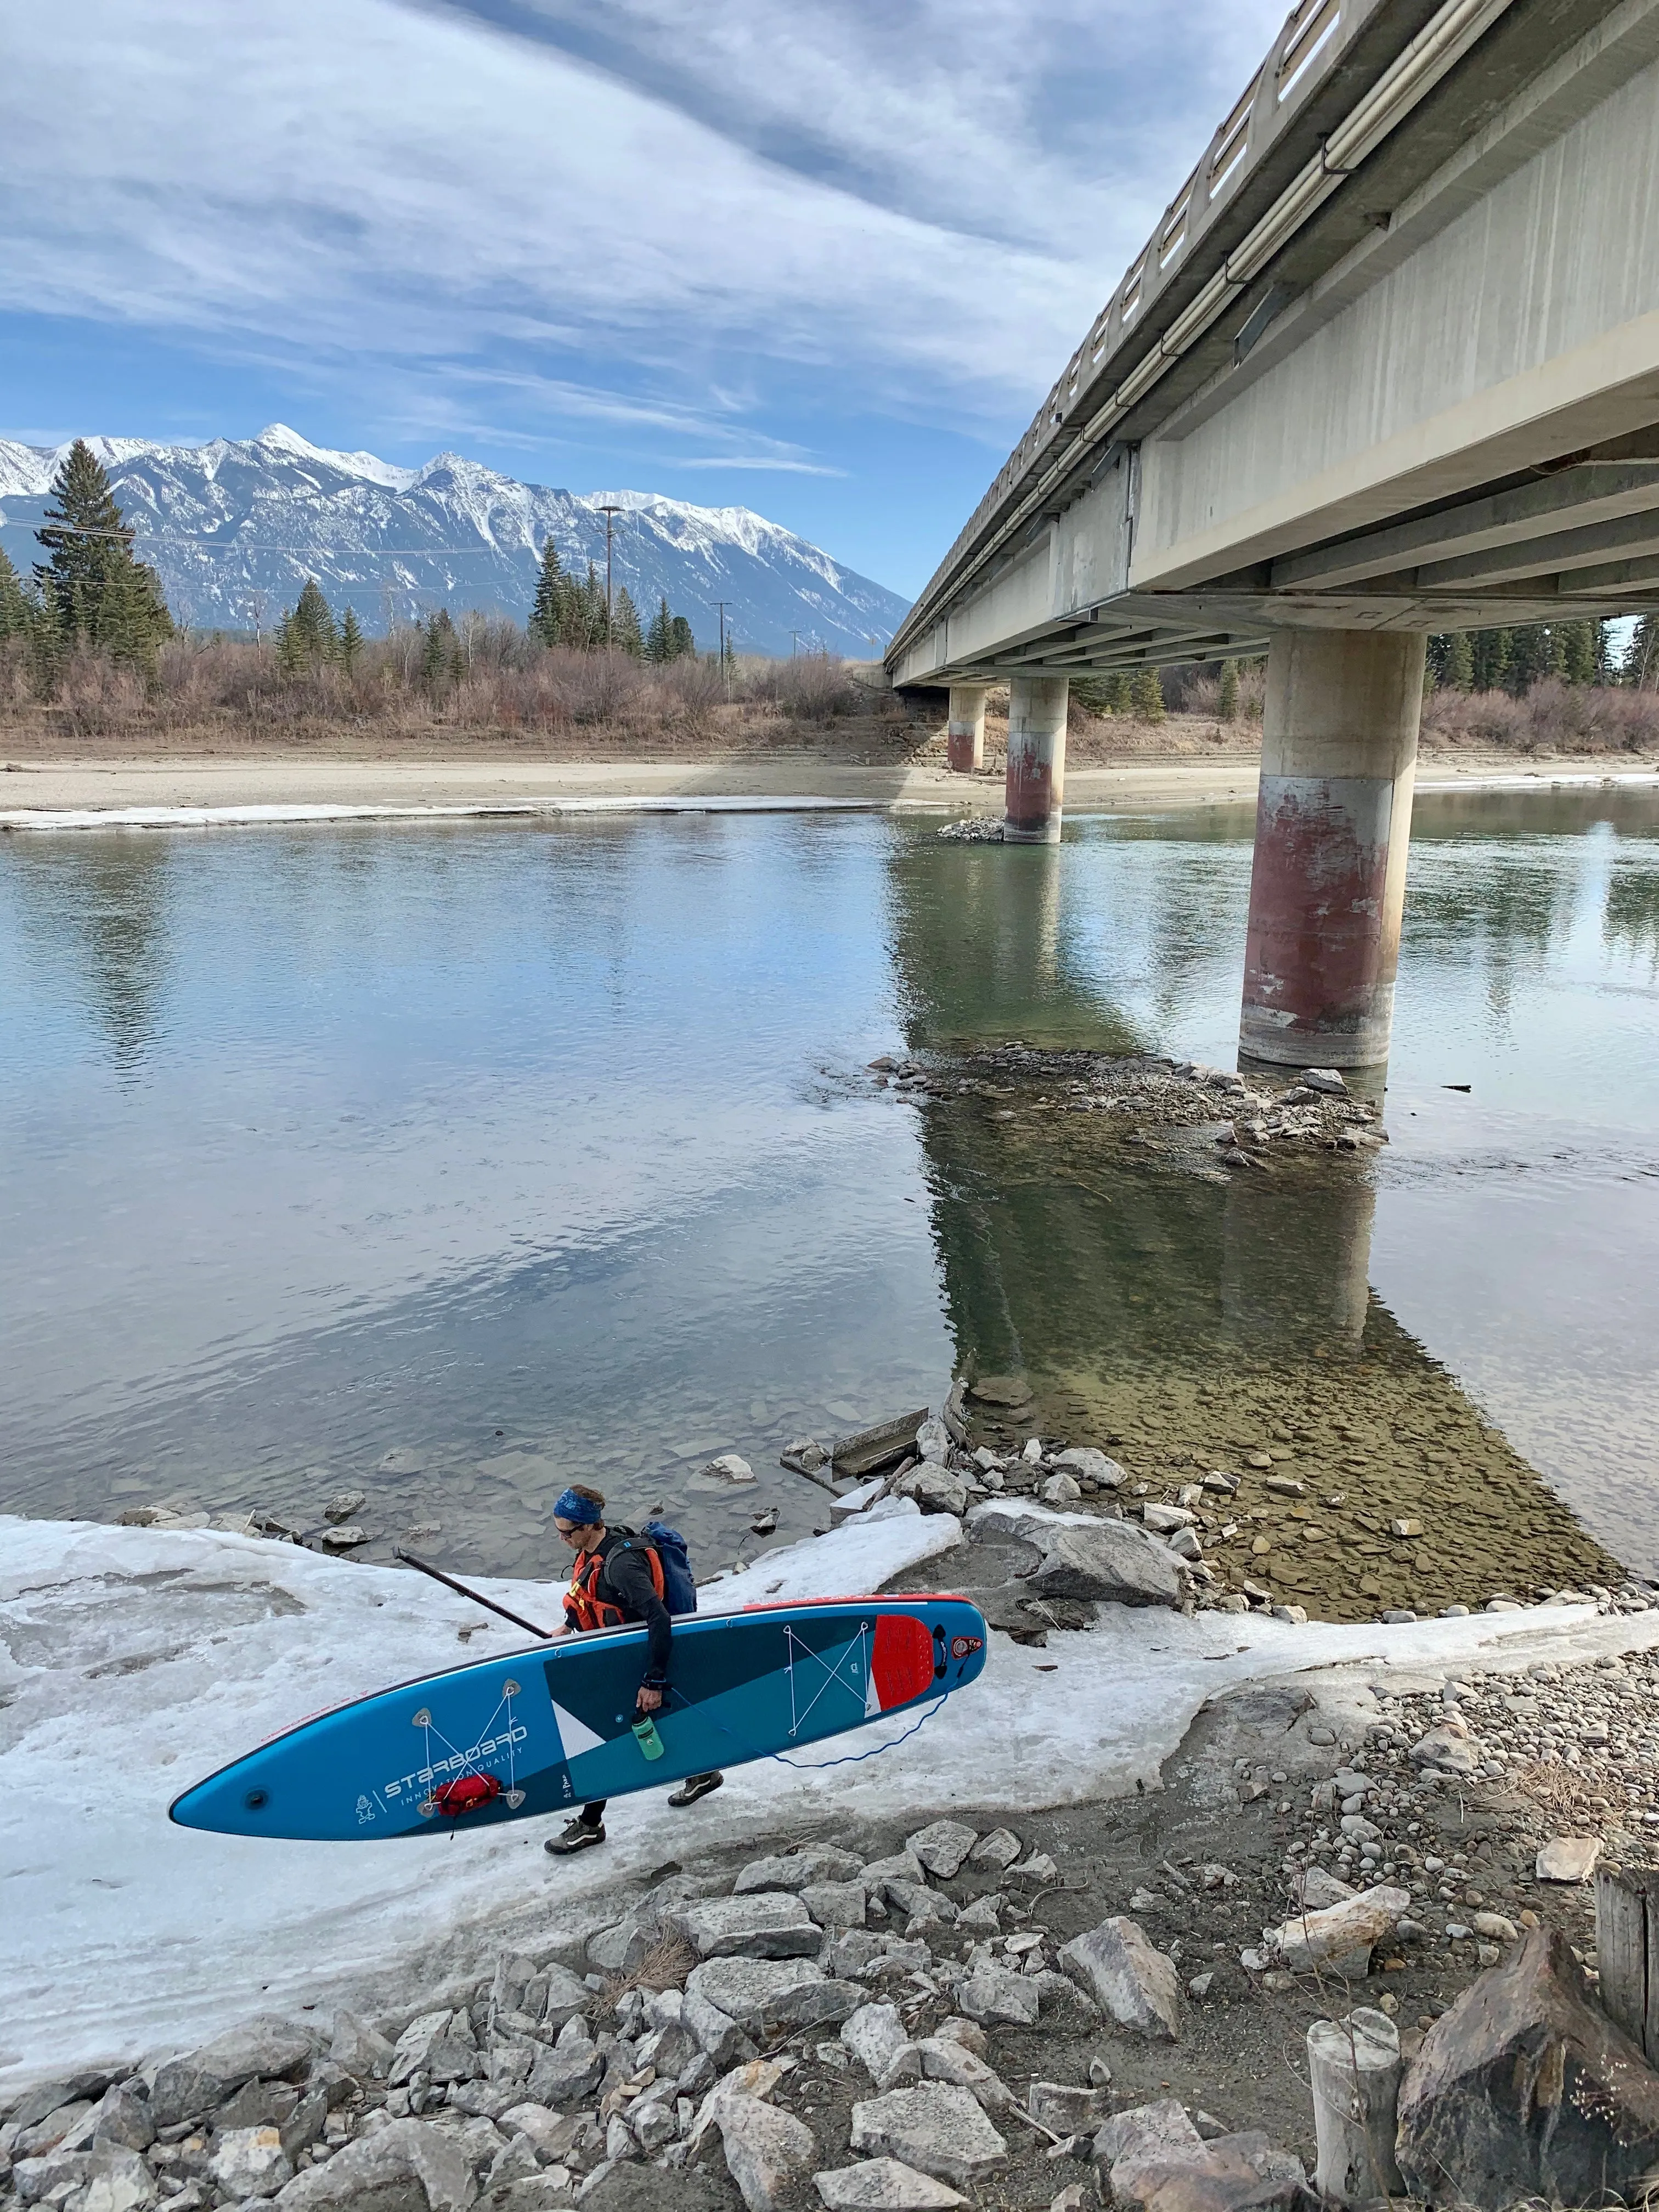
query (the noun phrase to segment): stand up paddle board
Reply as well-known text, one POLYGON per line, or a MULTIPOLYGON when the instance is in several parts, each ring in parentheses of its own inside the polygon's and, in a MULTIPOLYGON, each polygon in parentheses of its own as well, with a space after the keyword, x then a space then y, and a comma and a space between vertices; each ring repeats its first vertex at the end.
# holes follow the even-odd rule
POLYGON ((209 1776, 173 1802, 169 1816, 180 1826, 225 1833, 321 1841, 420 1835, 551 1814, 803 1747, 943 1696, 976 1679, 984 1666, 988 1628, 981 1612, 963 1598, 903 1595, 752 1607, 729 1616, 685 1616, 675 1621, 669 1692, 643 1742, 635 1731, 636 1695, 646 1662, 647 1631, 637 1625, 556 1640, 385 1689, 307 1721, 209 1776))

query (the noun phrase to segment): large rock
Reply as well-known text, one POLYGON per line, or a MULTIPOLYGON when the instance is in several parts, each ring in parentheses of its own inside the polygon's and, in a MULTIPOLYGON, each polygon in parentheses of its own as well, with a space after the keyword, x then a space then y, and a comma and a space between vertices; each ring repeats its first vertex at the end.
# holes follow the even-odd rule
POLYGON ((1473 1776, 1483 1762, 1486 1754, 1461 1717, 1453 1713, 1443 1720, 1411 1747, 1410 1757, 1417 1763, 1461 1777, 1473 1776))
POLYGON ((926 1882, 926 1871, 914 1854, 908 1849, 883 1859, 871 1862, 862 1869, 862 1878, 872 1893, 880 1893, 890 1879, 921 1885, 926 1882))
POLYGON ((1109 2086, 1082 2087, 1034 2080, 1028 2085, 1027 2108, 1034 2118, 1054 2133, 1063 2136, 1097 2130, 1110 2112, 1112 2094, 1109 2086))
POLYGON ((77 2212, 149 2212, 157 2199, 156 2184, 142 2156, 125 2148, 113 2147, 92 2153, 90 2174, 77 2200, 77 2212))
MULTIPOLYGON (((582 2212, 728 2212, 732 2196, 726 2185, 685 2169, 669 2170, 631 2161, 596 2172, 580 2191, 582 2212)), ((504 2212, 517 2212, 516 2207, 507 2206, 504 2212)))
POLYGON ((927 2082, 854 2105, 850 2143, 854 2151, 889 2157, 964 2188, 1006 2162, 1006 2145, 969 2091, 942 2083, 927 2082))
POLYGON ((822 1931, 797 1894, 759 1891, 726 1899, 708 1899, 684 1908, 675 1915, 676 1923, 702 1958, 735 1957, 772 1960, 816 1956, 822 1944, 822 1931))
MULTIPOLYGON (((919 2061, 921 2078, 967 2089, 988 2112, 1007 2111, 1016 2103, 1010 2091, 986 2059, 951 2036, 925 2037, 908 2048, 919 2061)), ((894 2086, 901 2069, 896 2066, 894 2075, 884 2087, 894 2086)))
POLYGON ((726 2069, 755 2056, 754 2045, 737 2021, 695 1989, 689 1986, 681 2006, 680 2023, 692 2035, 701 2050, 718 2068, 726 2069))
POLYGON ((1079 1478, 1091 1481, 1101 1489, 1115 1490, 1127 1479, 1126 1469, 1103 1452, 1091 1447, 1070 1447, 1054 1455, 1054 1466, 1079 1478))
POLYGON ((1659 2077, 1629 2039, 1596 2008, 1565 1935, 1540 1925, 1528 1933, 1510 1961, 1485 1972, 1429 2030, 1401 2087, 1397 2160, 1412 2194, 1443 2202, 1454 2197, 1492 2212, 1527 2197, 1577 2205, 1617 2195, 1659 2161, 1659 2077))
POLYGON ((317 2046, 310 2033, 276 2017, 262 2015, 221 2036, 191 2054, 165 2062, 156 2075, 151 2098, 154 2121, 158 2129, 205 2116, 250 2079, 297 2081, 308 2068, 317 2046))
POLYGON ((287 2184, 275 2200, 280 2212, 467 2212, 477 2192, 475 2179, 463 2152, 449 2135, 419 2119, 395 2119, 374 2134, 353 2141, 321 2166, 310 2168, 287 2184))
POLYGON ((386 2080, 396 2052, 393 2042, 349 2013, 343 2011, 336 2014, 329 2057, 362 2083, 386 2080))
POLYGON ((708 1960, 692 1970, 687 1982, 687 1993, 714 2006, 751 2035, 770 2036, 811 2025, 840 2023, 864 2001, 859 1990, 826 1978, 815 1963, 804 1960, 758 1960, 725 1958, 708 1960))
POLYGON ((446 2008, 417 2016, 404 2031, 395 2048, 389 2080, 392 2087, 406 2083, 420 2073, 440 2085, 473 2078, 480 2070, 476 2039, 467 2012, 446 2008))
POLYGON ((896 1495, 913 1499, 924 1513, 939 1513, 960 1516, 967 1509, 970 1497, 964 1480, 932 1462, 923 1462, 911 1473, 901 1478, 894 1486, 896 1495))
POLYGON ((570 1969, 552 1962, 543 1971, 547 1986, 542 2013, 543 2026, 556 2034, 572 2019, 583 2013, 592 2000, 592 1994, 570 1969))
POLYGON ((1141 2172, 1165 2164, 1201 2156, 1204 2142, 1182 2106, 1171 2098, 1126 2109, 1105 2120, 1094 2142, 1093 2157, 1108 2171, 1115 2198, 1133 2191, 1141 2172))
POLYGON ((1094 2156, 1108 2171, 1110 2201, 1126 2212, 1247 2212, 1247 2208, 1294 2207, 1306 2189, 1305 2174, 1297 2159, 1275 2148, 1259 2130, 1224 2136, 1206 2143, 1178 2102, 1164 2100, 1121 2112, 1105 2122, 1095 2140, 1094 2156))
POLYGON ((968 2201, 945 2183, 890 2158, 878 2158, 814 2175, 815 2185, 828 2212, 948 2212, 949 2208, 963 2206, 968 2201))
POLYGON ((959 1986, 956 1999, 966 2016, 975 2022, 1034 2027, 1038 2019, 1041 1993, 1036 1979, 994 1965, 979 1966, 959 1986))
POLYGON ((544 2050, 532 2064, 525 2088, 525 2100, 561 2109, 580 2101, 596 2092, 605 2070, 605 2057, 594 2044, 580 2015, 568 2022, 551 2050, 544 2050))
POLYGON ((1180 1606, 1186 1586, 1184 1574, 1174 1555, 1142 1529, 1123 1521, 1102 1520, 1087 1526, 1063 1526, 1047 1540, 1043 1559, 1027 1585, 1036 1595, 1116 1602, 1130 1606, 1180 1606))
POLYGON ((104 2094, 112 2078, 107 2070, 84 2069, 68 2075, 47 2079, 25 2093, 10 2114, 8 2124, 22 2130, 33 2127, 55 2112, 71 2104, 92 2104, 104 2094))
POLYGON ((1113 2202, 1122 2208, 1140 2207, 1143 2212, 1289 2212, 1308 2201, 1305 2172, 1297 2157, 1275 2147, 1263 2131, 1253 2130, 1218 2137, 1205 2144, 1199 2157, 1142 2169, 1133 2187, 1119 2193, 1114 2168, 1113 2202))
POLYGON ((856 1854, 829 1845, 810 1845, 786 1855, 763 1858, 744 1867, 733 1885, 733 1894, 741 1895, 759 1891, 799 1891, 809 1884, 855 1880, 865 1873, 865 1862, 856 1854))
POLYGON ((865 2069, 879 2088, 886 2086, 890 2064, 909 2042, 896 2008, 890 2003, 873 2002, 862 2004, 841 2024, 840 2040, 865 2069))
MULTIPOLYGON (((88 2108, 83 2119, 64 2139, 68 2148, 93 2149, 101 2146, 123 2148, 137 2152, 147 2150, 155 2139, 155 2125, 149 2101, 125 2083, 111 2085, 98 2103, 88 2108)), ((291 2100, 293 2092, 283 2093, 291 2100)))
POLYGON ((217 2135, 215 2151, 208 2167, 209 2175, 222 2195, 240 2204, 249 2199, 272 2197, 294 2176, 294 2168, 284 2151, 279 2130, 273 2125, 225 2130, 217 2135))
POLYGON ((817 2152, 812 2131, 796 2118, 757 2098, 733 2094, 721 2097, 714 2116, 720 2131, 727 2167, 750 2212, 776 2212, 797 2177, 810 2169, 817 2152))
POLYGON ((1090 1932, 1065 1945, 1058 1954, 1061 1967, 1117 2024, 1149 2038, 1175 2040, 1180 2033, 1179 1978, 1175 1965, 1151 1944, 1138 1923, 1124 1916, 1113 1916, 1090 1932))
POLYGON ((939 1820, 907 1838, 906 1849, 914 1855, 927 1872, 942 1879, 950 1879, 957 1873, 979 1839, 977 1831, 947 1819, 939 1820))
POLYGON ((77 2208, 91 2202, 97 2212, 150 2212, 158 2194, 155 2178, 142 2155, 122 2146, 109 2146, 76 2154, 58 2150, 39 2157, 18 2160, 10 2177, 19 2203, 27 2207, 49 2201, 60 2204, 70 2190, 76 2190, 77 2208))
POLYGON ((1409 1911, 1411 1899, 1408 1891, 1386 1885, 1378 1885, 1328 1906, 1293 1917, 1271 1932, 1268 1946, 1292 1972, 1328 1972, 1349 1980, 1362 1979, 1369 1972, 1370 1955, 1375 1947, 1390 1936, 1401 1917, 1409 1911))
POLYGON ((799 1894, 801 1903, 821 1929, 836 1931, 865 1925, 867 1918, 867 1890, 861 1881, 812 1883, 805 1887, 799 1894))

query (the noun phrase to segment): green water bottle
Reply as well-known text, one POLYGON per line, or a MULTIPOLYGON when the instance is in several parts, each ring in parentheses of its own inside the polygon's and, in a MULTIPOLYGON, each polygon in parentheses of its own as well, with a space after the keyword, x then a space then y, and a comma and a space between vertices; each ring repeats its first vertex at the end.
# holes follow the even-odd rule
POLYGON ((633 1732, 647 1760, 654 1761, 663 1757, 665 1749, 653 1718, 647 1714, 638 1718, 633 1725, 633 1732))

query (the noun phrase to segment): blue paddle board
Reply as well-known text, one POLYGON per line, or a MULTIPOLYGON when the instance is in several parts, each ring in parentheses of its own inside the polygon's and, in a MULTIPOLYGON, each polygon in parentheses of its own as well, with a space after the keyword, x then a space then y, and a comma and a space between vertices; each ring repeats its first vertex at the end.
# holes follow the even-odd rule
POLYGON ((751 1607, 731 1615, 686 1616, 675 1620, 669 1689, 651 1745, 635 1735, 635 1698, 646 1662, 646 1630, 634 1626, 552 1641, 386 1689, 307 1720, 221 1769, 176 1798, 169 1810, 175 1824, 217 1832, 308 1840, 363 1840, 434 1833, 555 1813, 812 1744, 960 1688, 983 1670, 988 1631, 981 1613, 963 1598, 905 1595, 751 1607))

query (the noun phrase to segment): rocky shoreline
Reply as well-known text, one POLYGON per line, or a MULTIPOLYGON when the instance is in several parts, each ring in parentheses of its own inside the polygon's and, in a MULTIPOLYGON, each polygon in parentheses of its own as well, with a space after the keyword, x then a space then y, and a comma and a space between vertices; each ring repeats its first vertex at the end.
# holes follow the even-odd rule
POLYGON ((1078 2209, 1102 2200, 1162 2212, 1296 2205, 1325 2154, 1301 2048, 1326 2020, 1392 2049, 1401 2195, 1498 2208, 1601 2161, 1616 2195, 1659 2153, 1659 2077, 1597 2010, 1590 1874, 1599 1851, 1638 1860, 1659 1820, 1659 1652, 1611 1650, 1567 1668, 1549 1658, 1440 1676, 1418 1668, 1380 1694, 1360 1670, 1243 1687, 1203 1710, 1154 1791, 1002 1821, 957 1816, 848 1827, 832 1843, 779 1835, 775 1850, 694 1857, 598 1899, 587 1929, 518 1942, 422 2004, 372 2018, 256 2018, 195 2051, 74 2072, 13 2097, 0 2133, 0 2204, 74 2212, 195 2212, 274 2203, 281 2211, 550 2212, 580 2201, 602 2212, 971 2205, 1078 2209), (1563 2054, 1527 2092, 1548 2127, 1515 2112, 1516 2051, 1563 2054))

